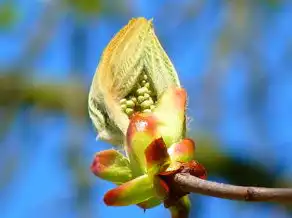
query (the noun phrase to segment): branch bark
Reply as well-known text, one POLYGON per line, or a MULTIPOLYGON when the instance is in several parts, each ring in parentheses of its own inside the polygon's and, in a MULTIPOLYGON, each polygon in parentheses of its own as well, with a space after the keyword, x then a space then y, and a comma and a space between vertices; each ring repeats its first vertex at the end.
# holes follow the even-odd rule
POLYGON ((252 187, 248 187, 232 185, 214 182, 209 181, 198 178, 186 173, 180 173, 175 175, 174 180, 175 184, 180 187, 183 192, 191 192, 211 196, 225 199, 245 201, 270 202, 287 202, 292 203, 292 188, 274 188, 252 187))

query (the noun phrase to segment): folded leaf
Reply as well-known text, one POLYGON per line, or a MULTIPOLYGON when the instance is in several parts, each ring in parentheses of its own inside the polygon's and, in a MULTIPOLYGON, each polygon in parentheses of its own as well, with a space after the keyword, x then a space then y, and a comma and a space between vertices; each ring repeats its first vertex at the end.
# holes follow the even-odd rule
POLYGON ((90 117, 99 134, 99 138, 108 142, 121 144, 122 139, 126 133, 129 122, 128 114, 132 114, 132 110, 125 113, 120 107, 119 102, 122 99, 127 98, 128 94, 139 85, 138 81, 141 74, 145 73, 149 78, 150 83, 148 83, 156 99, 170 86, 180 87, 180 83, 177 73, 174 67, 160 43, 154 31, 152 20, 147 20, 143 17, 131 19, 128 24, 119 31, 108 44, 103 53, 91 86, 88 100, 90 117))
POLYGON ((107 150, 96 153, 94 160, 91 166, 91 171, 97 176, 103 179, 110 181, 114 183, 119 184, 126 182, 132 179, 132 174, 129 165, 129 160, 119 152, 113 149, 109 149, 111 150, 107 150))
POLYGON ((127 129, 129 122, 129 117, 120 109, 119 100, 126 96, 129 92, 136 84, 137 79, 142 70, 144 64, 143 59, 145 55, 145 48, 149 40, 153 37, 150 32, 153 27, 152 22, 147 20, 144 18, 136 18, 130 20, 128 24, 121 29, 112 39, 108 44, 104 50, 95 74, 93 78, 88 100, 90 117, 99 134, 101 140, 104 140, 113 143, 122 141, 127 129))
POLYGON ((121 185, 107 192, 104 197, 104 202, 109 206, 125 206, 133 204, 138 204, 143 202, 155 196, 155 194, 152 183, 147 175, 143 175, 121 185))

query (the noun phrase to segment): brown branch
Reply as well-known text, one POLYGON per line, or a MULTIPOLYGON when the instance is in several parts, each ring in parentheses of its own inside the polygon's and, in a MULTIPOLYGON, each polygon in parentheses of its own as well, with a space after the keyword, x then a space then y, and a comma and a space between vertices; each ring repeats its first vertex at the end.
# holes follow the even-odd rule
POLYGON ((292 203, 292 188, 274 188, 252 187, 248 187, 232 185, 214 182, 209 181, 198 178, 186 173, 179 173, 174 176, 174 183, 180 187, 181 191, 189 193, 190 192, 211 196, 221 198, 233 200, 247 201, 268 202, 287 202, 292 203))

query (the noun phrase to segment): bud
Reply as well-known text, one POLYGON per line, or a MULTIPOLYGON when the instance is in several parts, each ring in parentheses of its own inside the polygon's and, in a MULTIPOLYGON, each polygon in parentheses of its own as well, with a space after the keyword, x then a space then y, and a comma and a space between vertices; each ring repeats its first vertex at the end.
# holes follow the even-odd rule
POLYGON ((123 145, 123 139, 126 134, 129 123, 129 118, 136 112, 151 112, 156 106, 157 101, 165 90, 171 86, 180 87, 180 83, 175 69, 161 45, 155 34, 153 27, 152 20, 147 20, 144 18, 134 18, 115 35, 103 52, 101 59, 93 79, 89 94, 88 103, 90 117, 98 133, 98 138, 109 142, 116 145, 123 145))
POLYGON ((206 171, 200 164, 194 161, 195 145, 191 139, 184 138, 186 129, 185 116, 187 93, 180 85, 177 73, 154 33, 152 21, 144 18, 137 18, 131 20, 111 41, 105 49, 93 79, 88 100, 89 114, 98 132, 98 137, 115 145, 124 145, 126 156, 114 149, 98 152, 95 157, 90 170, 98 177, 112 182, 119 186, 110 190, 104 195, 104 202, 110 206, 123 206, 135 204, 142 208, 147 209, 158 205, 163 202, 165 206, 169 207, 173 218, 178 217, 187 217, 190 206, 187 193, 181 192, 173 187, 173 178, 176 173, 188 172, 192 175, 202 178, 206 178, 206 171))

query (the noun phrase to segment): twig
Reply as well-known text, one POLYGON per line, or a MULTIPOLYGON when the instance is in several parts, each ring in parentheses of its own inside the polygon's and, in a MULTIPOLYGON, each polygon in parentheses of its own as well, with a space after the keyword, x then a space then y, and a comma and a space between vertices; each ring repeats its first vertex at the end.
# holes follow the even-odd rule
POLYGON ((191 192, 210 196, 227 199, 234 200, 247 201, 270 202, 288 202, 292 203, 292 188, 274 188, 252 187, 248 187, 232 185, 213 182, 201 179, 185 173, 180 173, 174 176, 174 182, 179 186, 182 191, 187 192, 191 192))

